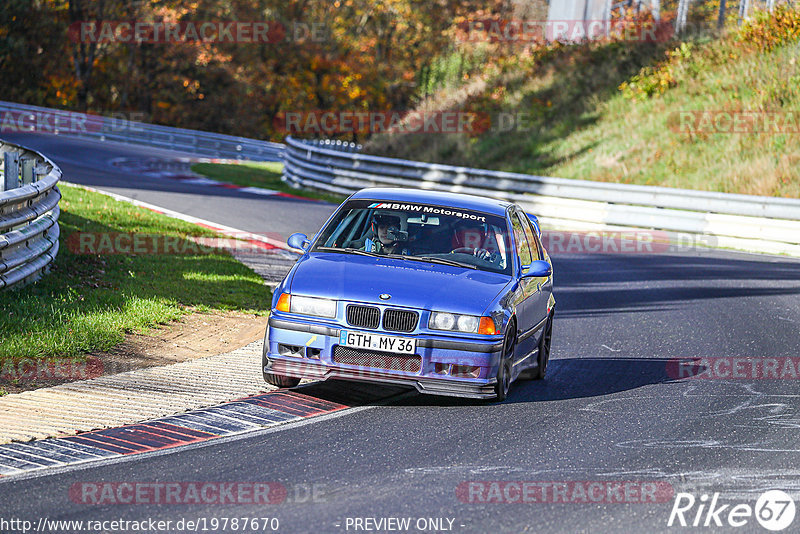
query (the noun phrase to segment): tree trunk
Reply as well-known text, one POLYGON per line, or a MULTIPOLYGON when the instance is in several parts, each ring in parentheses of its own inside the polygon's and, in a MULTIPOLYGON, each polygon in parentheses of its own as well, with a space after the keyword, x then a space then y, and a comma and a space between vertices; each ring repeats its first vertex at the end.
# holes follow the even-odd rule
POLYGON ((675 33, 678 34, 682 33, 685 30, 687 21, 690 0, 680 0, 678 7, 678 11, 677 16, 675 23, 675 33))
POLYGON ((749 16, 749 12, 750 2, 749 0, 740 0, 739 11, 739 24, 741 25, 743 21, 747 20, 749 16))

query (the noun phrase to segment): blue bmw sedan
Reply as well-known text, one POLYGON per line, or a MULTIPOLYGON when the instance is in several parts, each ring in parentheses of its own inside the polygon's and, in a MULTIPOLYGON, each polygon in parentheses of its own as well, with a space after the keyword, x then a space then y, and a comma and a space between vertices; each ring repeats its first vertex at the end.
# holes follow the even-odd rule
POLYGON ((334 378, 413 386, 421 393, 503 400, 517 377, 544 379, 550 352, 554 307, 552 263, 541 242, 537 219, 510 202, 460 194, 407 189, 373 188, 359 191, 341 205, 312 240, 302 234, 293 234, 287 243, 304 253, 275 291, 264 343, 263 371, 266 382, 282 387, 294 387, 301 378, 324 379, 334 378))

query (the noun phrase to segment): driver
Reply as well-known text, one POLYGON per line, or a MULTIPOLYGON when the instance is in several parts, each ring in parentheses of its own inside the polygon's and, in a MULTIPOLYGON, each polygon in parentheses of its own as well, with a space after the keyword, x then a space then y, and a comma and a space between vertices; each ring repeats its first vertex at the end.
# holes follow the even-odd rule
POLYGON ((491 251, 486 249, 488 239, 486 229, 484 225, 478 222, 469 220, 461 220, 456 223, 454 227, 454 233, 451 245, 452 253, 463 253, 472 255, 484 260, 490 261, 493 255, 491 251))
POLYGON ((362 250, 369 252, 375 252, 385 254, 391 254, 410 255, 409 249, 405 246, 408 240, 408 232, 402 229, 402 222, 400 216, 381 213, 375 213, 371 225, 371 237, 366 237, 362 250))

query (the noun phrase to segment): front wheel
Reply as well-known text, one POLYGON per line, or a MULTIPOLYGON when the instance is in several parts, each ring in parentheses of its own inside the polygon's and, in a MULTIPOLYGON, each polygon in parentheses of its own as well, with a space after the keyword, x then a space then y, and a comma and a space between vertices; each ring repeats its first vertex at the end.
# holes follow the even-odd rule
POLYGON ((504 348, 498 368, 497 377, 497 381, 495 385, 495 400, 500 403, 506 399, 511 385, 512 363, 516 339, 515 330, 515 325, 511 322, 504 346, 504 348))
POLYGON ((282 388, 289 388, 297 386, 301 379, 267 372, 265 370, 268 363, 269 331, 270 333, 269 326, 267 326, 265 333, 262 351, 262 369, 263 377, 266 383, 282 388))
POLYGON ((301 379, 300 378, 292 377, 270 373, 264 373, 264 378, 266 382, 272 385, 282 388, 289 388, 294 387, 298 385, 301 379))

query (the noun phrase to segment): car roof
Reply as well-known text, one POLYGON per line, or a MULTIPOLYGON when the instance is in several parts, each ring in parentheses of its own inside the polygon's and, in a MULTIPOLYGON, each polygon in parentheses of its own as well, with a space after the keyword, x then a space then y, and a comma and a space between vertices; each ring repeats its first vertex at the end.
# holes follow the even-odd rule
POLYGON ((478 211, 486 213, 504 216, 507 208, 513 204, 507 201, 466 194, 418 189, 394 188, 366 188, 355 193, 349 198, 354 199, 363 199, 409 203, 420 203, 440 205, 461 209, 478 211))

